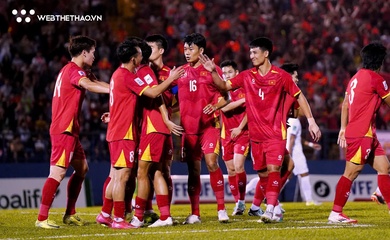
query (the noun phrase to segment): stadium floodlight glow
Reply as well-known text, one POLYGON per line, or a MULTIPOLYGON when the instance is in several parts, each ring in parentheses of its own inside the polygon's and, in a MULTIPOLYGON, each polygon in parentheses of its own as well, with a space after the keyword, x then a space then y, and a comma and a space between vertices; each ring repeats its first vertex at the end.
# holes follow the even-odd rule
POLYGON ((32 8, 29 12, 30 15, 34 15, 35 14, 35 10, 33 9, 32 8))
POLYGON ((13 15, 17 15, 18 11, 15 9, 13 9, 12 12, 13 15))
POLYGON ((26 10, 24 9, 21 10, 21 15, 25 15, 26 14, 26 10))
POLYGON ((25 22, 29 23, 31 21, 30 17, 26 17, 25 20, 25 22))
POLYGON ((22 20, 22 18, 21 17, 17 17, 16 20, 19 24, 22 20))

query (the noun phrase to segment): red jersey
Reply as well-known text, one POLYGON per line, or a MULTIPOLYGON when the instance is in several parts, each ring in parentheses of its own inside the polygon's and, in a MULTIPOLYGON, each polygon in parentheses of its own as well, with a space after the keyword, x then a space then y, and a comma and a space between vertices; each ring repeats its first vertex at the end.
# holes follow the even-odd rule
MULTIPOLYGON (((175 81, 173 85, 172 83, 170 88, 169 88, 165 91, 164 92, 162 96, 163 96, 164 102, 168 111, 169 117, 171 117, 172 111, 172 106, 174 95, 172 92, 172 86, 176 85, 175 81)), ((157 72, 157 78, 159 82, 163 82, 164 81, 169 77, 170 71, 171 69, 165 65, 157 72)))
POLYGON ((137 107, 138 98, 149 86, 146 82, 138 77, 127 69, 120 66, 113 74, 110 83, 110 99, 109 101, 110 121, 108 125, 106 140, 109 142, 125 139, 137 141, 138 130, 137 107))
MULTIPOLYGON (((170 134, 170 131, 165 124, 159 109, 162 103, 161 96, 154 99, 144 96, 141 98, 142 114, 142 124, 141 135, 145 135, 153 132, 157 132, 166 134, 170 134)), ((137 71, 137 76, 145 82, 151 87, 158 85, 157 79, 152 69, 147 65, 142 65, 137 71)))
MULTIPOLYGON (((231 129, 238 127, 243 119, 246 113, 245 108, 245 104, 242 104, 242 105, 236 108, 226 112, 221 112, 222 123, 221 138, 224 139, 230 139, 231 133, 231 129)), ((237 101, 237 100, 245 98, 245 94, 242 88, 240 88, 229 92, 230 93, 231 101, 237 101)), ((242 132, 243 133, 247 131, 247 127, 246 125, 242 132)))
POLYGON ((74 136, 78 136, 80 131, 79 116, 81 107, 85 94, 85 90, 79 84, 80 80, 86 77, 86 72, 76 64, 74 62, 70 62, 62 68, 58 75, 55 86, 52 103, 52 122, 50 128, 50 134, 61 134, 67 132, 74 136))
MULTIPOLYGON (((210 103, 216 103, 221 95, 219 91, 213 82, 211 73, 201 65, 195 68, 188 64, 184 65, 185 74, 177 80, 179 104, 181 119, 181 124, 186 134, 198 134, 202 133, 207 129, 211 127, 218 127, 218 118, 215 113, 213 114, 203 114, 203 108, 210 103)), ((217 71, 221 77, 222 75, 222 70, 217 66, 217 71)))
POLYGON ((378 73, 367 69, 361 69, 352 77, 348 84, 346 92, 346 97, 348 97, 348 122, 346 129, 345 136, 349 138, 370 137, 374 137, 376 134, 376 130, 375 121, 377 112, 382 102, 382 100, 390 95, 388 84, 378 73))
POLYGON ((294 82, 290 74, 275 66, 271 66, 270 70, 265 76, 261 76, 258 72, 256 68, 249 69, 238 74, 237 76, 230 80, 231 85, 233 89, 241 87, 245 90, 247 118, 248 118, 248 126, 250 133, 250 139, 253 141, 260 142, 274 140, 282 140, 286 139, 286 133, 287 113, 285 107, 288 95, 296 97, 301 91, 294 82))

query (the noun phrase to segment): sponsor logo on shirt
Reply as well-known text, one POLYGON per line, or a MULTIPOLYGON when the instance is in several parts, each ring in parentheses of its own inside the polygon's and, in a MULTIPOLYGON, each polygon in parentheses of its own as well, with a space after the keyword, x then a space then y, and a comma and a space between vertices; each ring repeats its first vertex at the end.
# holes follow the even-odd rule
POLYGON ((86 76, 86 73, 83 71, 78 71, 79 75, 82 76, 86 76))
POLYGON ((137 77, 136 79, 135 77, 135 82, 140 86, 144 85, 144 83, 141 79, 137 77))
POLYGON ((214 147, 213 143, 210 143, 209 146, 209 148, 214 148, 214 147))
POLYGON ((382 84, 383 82, 384 90, 388 90, 388 86, 385 80, 384 82, 383 80, 382 84))
POLYGON ((252 81, 252 84, 255 84, 255 79, 253 77, 251 81, 252 81))
POLYGON ((144 79, 148 85, 153 82, 153 78, 148 74, 144 77, 144 79))
POLYGON ((282 155, 278 155, 278 160, 281 161, 282 159, 282 155))

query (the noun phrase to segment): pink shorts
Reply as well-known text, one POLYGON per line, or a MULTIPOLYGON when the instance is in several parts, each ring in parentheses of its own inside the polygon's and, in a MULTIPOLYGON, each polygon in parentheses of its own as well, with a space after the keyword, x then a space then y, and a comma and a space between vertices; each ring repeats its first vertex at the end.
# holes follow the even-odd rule
POLYGON ((51 152, 50 165, 54 166, 53 165, 61 167, 68 168, 72 160, 76 159, 79 160, 87 160, 83 149, 81 145, 78 137, 75 137, 69 134, 59 134, 50 136, 51 140, 51 152))
POLYGON ((158 162, 172 159, 173 153, 173 146, 172 139, 171 135, 164 134, 155 132, 146 135, 142 135, 140 139, 139 152, 139 156, 138 154, 140 160, 147 161, 158 162))
POLYGON ((119 168, 133 168, 134 164, 136 160, 135 156, 136 152, 136 145, 134 141, 132 140, 117 140, 119 141, 108 142, 108 144, 110 152, 111 165, 114 167, 119 168))
POLYGON ((286 152, 286 140, 279 140, 281 141, 258 142, 251 142, 251 152, 253 164, 253 169, 257 171, 264 169, 269 165, 275 165, 280 166, 282 165, 284 156, 286 152))
POLYGON ((374 158, 376 156, 386 155, 382 147, 377 139, 378 138, 372 138, 365 137, 361 138, 346 138, 347 146, 346 156, 346 160, 359 165, 363 165, 374 158))
POLYGON ((248 134, 243 134, 245 135, 240 135, 232 140, 229 136, 227 139, 223 139, 221 140, 222 144, 222 158, 224 161, 228 161, 233 159, 234 158, 234 154, 240 154, 245 156, 246 157, 248 153, 249 147, 249 138, 248 134))
POLYGON ((181 155, 182 161, 200 161, 204 154, 214 153, 218 155, 219 153, 219 148, 220 128, 207 128, 203 133, 199 134, 183 134, 182 139, 182 151, 181 155))

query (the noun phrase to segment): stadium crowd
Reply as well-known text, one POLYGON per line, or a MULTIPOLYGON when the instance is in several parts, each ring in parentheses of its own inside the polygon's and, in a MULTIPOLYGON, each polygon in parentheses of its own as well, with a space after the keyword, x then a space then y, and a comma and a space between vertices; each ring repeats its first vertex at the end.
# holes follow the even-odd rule
MULTIPOLYGON (((108 82, 111 75, 119 63, 115 56, 115 47, 129 35, 136 35, 142 38, 150 34, 163 34, 168 39, 171 49, 165 58, 167 66, 178 66, 185 63, 182 40, 185 35, 196 31, 207 37, 208 45, 206 53, 214 58, 217 64, 227 59, 234 59, 242 70, 252 66, 247 53, 249 40, 261 36, 267 36, 274 40, 273 64, 279 66, 286 62, 299 63, 301 80, 299 84, 309 101, 318 124, 324 132, 328 131, 322 141, 323 151, 315 157, 322 159, 339 159, 339 149, 336 143, 340 119, 340 106, 348 80, 360 67, 359 49, 373 40, 381 41, 389 50, 390 44, 390 3, 385 0, 322 1, 318 0, 258 0, 240 1, 218 0, 213 1, 199 0, 152 0, 147 3, 132 1, 135 5, 134 15, 127 16, 124 21, 113 21, 121 15, 120 0, 115 3, 107 0, 81 1, 0 1, 0 100, 0 162, 48 161, 49 148, 48 129, 51 117, 51 102, 56 76, 61 68, 70 60, 66 44, 70 35, 85 34, 98 40, 95 63, 92 70, 99 79, 108 82), (103 15, 103 22, 54 22, 33 20, 29 23, 17 23, 12 9, 33 9, 40 14, 80 14, 103 15)), ((108 151, 105 139, 106 125, 101 123, 99 116, 108 109, 108 97, 89 93, 84 101, 81 121, 83 132, 89 134, 79 136, 89 160, 99 161, 108 159, 108 151)), ((390 118, 390 113, 383 113, 384 118, 377 121, 379 129, 387 129, 390 118)), ((386 58, 382 71, 385 78, 390 79, 390 57, 386 58)))

